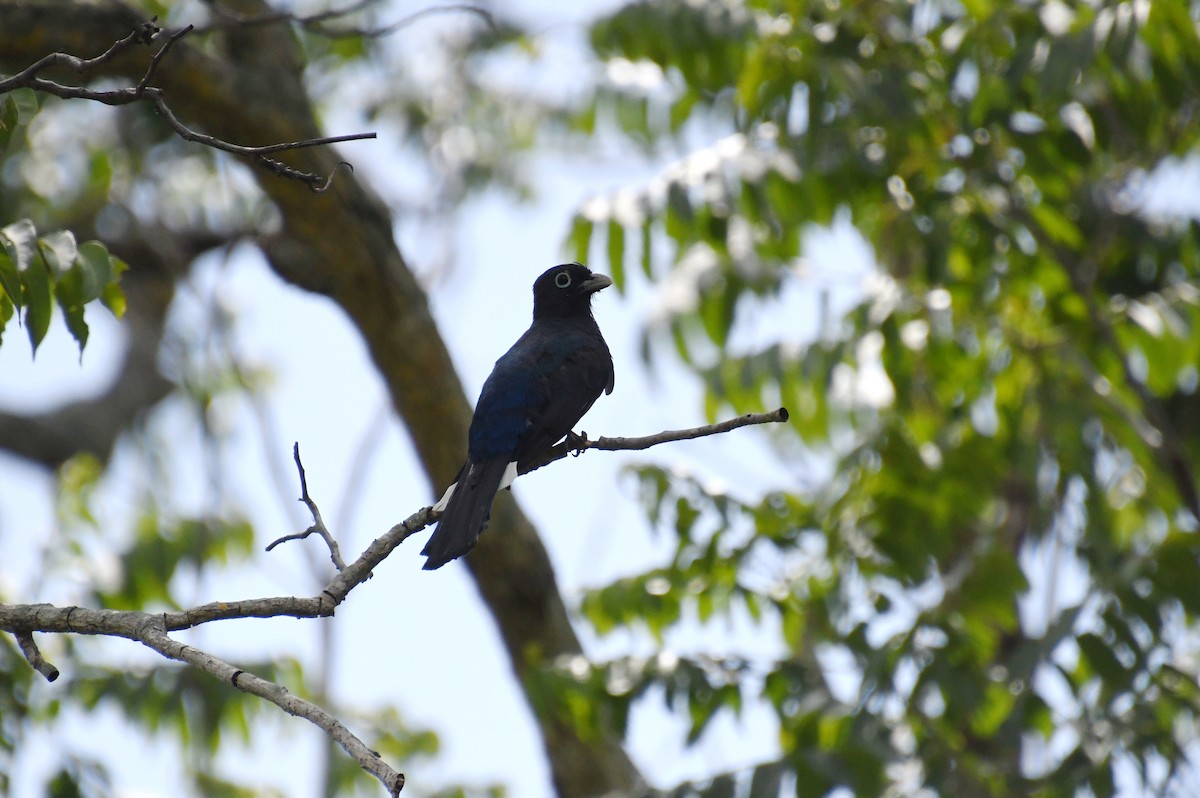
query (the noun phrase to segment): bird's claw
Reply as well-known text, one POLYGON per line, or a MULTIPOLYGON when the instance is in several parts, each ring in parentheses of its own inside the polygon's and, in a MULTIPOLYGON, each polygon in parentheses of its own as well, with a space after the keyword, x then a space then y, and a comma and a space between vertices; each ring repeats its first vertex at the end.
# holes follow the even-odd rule
POLYGON ((587 447, 588 442, 588 437, 586 432, 575 433, 574 431, 568 431, 565 441, 567 451, 574 456, 579 457, 587 447))

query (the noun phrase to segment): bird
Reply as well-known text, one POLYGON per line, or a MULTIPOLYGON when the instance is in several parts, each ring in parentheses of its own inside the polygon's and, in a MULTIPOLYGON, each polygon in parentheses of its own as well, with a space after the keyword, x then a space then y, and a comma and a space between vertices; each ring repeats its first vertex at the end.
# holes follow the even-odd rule
POLYGON ((488 522, 494 497, 518 475, 532 469, 554 444, 568 435, 601 394, 612 394, 615 376, 611 353, 592 314, 591 301, 595 293, 613 284, 610 278, 575 262, 554 266, 540 275, 533 284, 533 316, 531 326, 497 362, 483 385, 469 429, 467 460, 434 509, 442 511, 438 526, 421 553, 427 559, 422 569, 433 570, 471 551, 488 522))

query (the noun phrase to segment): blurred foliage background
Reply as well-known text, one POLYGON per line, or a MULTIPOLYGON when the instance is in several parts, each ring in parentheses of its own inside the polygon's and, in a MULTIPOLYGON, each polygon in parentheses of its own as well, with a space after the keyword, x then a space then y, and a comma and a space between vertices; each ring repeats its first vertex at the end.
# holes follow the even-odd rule
MULTIPOLYGON (((1200 220, 1147 204, 1148 189, 1194 167, 1200 135, 1200 4, 1193 2, 825 2, 652 0, 605 9, 586 30, 593 80, 563 95, 495 90, 482 77, 499 62, 538 66, 540 35, 493 9, 491 21, 443 38, 434 61, 403 62, 377 33, 392 7, 380 2, 318 25, 290 22, 313 95, 353 97, 362 116, 406 141, 404 157, 421 176, 397 218, 447 232, 440 254, 453 262, 453 215, 472 192, 507 190, 515 200, 537 195, 534 151, 678 156, 656 178, 586 202, 563 235, 569 255, 610 271, 621 290, 650 284, 661 300, 642 331, 648 367, 670 359, 701 376, 708 417, 788 406, 792 421, 769 436, 786 469, 778 484, 740 495, 645 457, 632 470, 650 525, 674 544, 669 560, 585 593, 575 619, 603 635, 624 629, 657 642, 656 655, 554 659, 526 676, 523 687, 536 711, 573 725, 586 740, 625 726, 637 702, 661 699, 699 742, 715 717, 768 706, 779 738, 757 766, 663 789, 676 796, 944 795, 961 796, 1189 795, 1199 791, 1200 487, 1200 220), (782 296, 814 290, 805 241, 832 225, 850 226, 876 260, 850 312, 823 311, 812 337, 785 319, 775 340, 741 334, 765 316, 793 312, 782 296), (680 626, 712 632, 749 619, 771 654, 669 649, 662 641, 680 626)), ((8 95, 0 219, 101 240, 130 263, 130 291, 148 260, 176 279, 199 252, 250 242, 282 222, 249 170, 175 138, 144 109, 125 109, 101 135, 71 124, 77 105, 8 95), (171 242, 168 254, 137 258, 146 230, 171 242), (183 167, 208 189, 173 189, 183 167)), ((251 794, 212 775, 204 763, 272 709, 160 663, 141 674, 78 668, 59 700, 88 708, 108 703, 152 731, 177 737, 198 795, 251 794)), ((169 519, 148 495, 143 525, 122 554, 124 582, 92 593, 102 607, 177 606, 177 573, 247 556, 250 532, 240 518, 169 519)), ((0 637, 0 750, 10 759, 30 724, 51 724, 61 705, 29 705, 30 672, 9 637, 0 637)), ((65 535, 86 536, 88 491, 103 470, 103 453, 59 461, 65 535)), ((230 366, 197 374, 181 354, 168 388, 203 410, 218 392, 255 390, 254 377, 230 366)), ((367 719, 399 761, 436 750, 436 738, 381 707, 367 719)), ((205 49, 238 46, 221 4, 148 5, 166 21, 201 13, 218 22, 195 36, 205 49)), ((104 764, 69 760, 48 790, 54 795, 105 794, 104 764)), ((342 763, 329 771, 325 795, 378 788, 342 763)), ((292 662, 258 666, 300 691, 308 682, 292 662)))

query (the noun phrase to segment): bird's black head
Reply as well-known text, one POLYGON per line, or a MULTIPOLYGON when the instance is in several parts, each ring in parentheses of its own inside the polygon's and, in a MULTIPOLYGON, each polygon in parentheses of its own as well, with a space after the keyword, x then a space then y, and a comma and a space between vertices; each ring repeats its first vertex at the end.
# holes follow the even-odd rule
POLYGON ((579 315, 590 315, 590 300, 594 293, 613 284, 611 278, 601 274, 594 274, 586 267, 578 263, 557 265, 543 273, 534 283, 534 320, 579 315))

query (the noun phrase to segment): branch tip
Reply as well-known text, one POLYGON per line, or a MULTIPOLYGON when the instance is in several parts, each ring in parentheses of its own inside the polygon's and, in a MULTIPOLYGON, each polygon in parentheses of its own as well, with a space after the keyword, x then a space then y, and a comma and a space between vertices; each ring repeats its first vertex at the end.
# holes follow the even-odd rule
POLYGON ((22 653, 33 668, 49 682, 53 682, 60 676, 60 671, 45 659, 35 641, 31 631, 16 631, 14 635, 22 653))
POLYGON ((302 463, 300 454, 298 441, 293 444, 293 458, 297 468, 301 487, 301 496, 298 500, 306 503, 310 500, 307 486, 305 470, 302 463))
MULTIPOLYGON (((323 184, 319 186, 312 185, 312 189, 314 193, 322 193, 331 187, 334 178, 340 168, 344 167, 352 174, 354 170, 353 165, 346 161, 339 161, 330 172, 323 184)), ((373 132, 370 137, 374 137, 373 132)))
POLYGON ((306 475, 299 452, 299 443, 295 442, 293 448, 293 456, 298 472, 301 488, 301 495, 299 500, 305 504, 313 518, 313 524, 302 532, 294 533, 283 536, 273 541, 265 549, 270 552, 275 546, 287 541, 304 539, 312 534, 316 533, 324 540, 330 551, 331 560, 339 572, 344 571, 346 566, 340 552, 340 548, 334 538, 325 525, 318 507, 308 492, 306 475))

